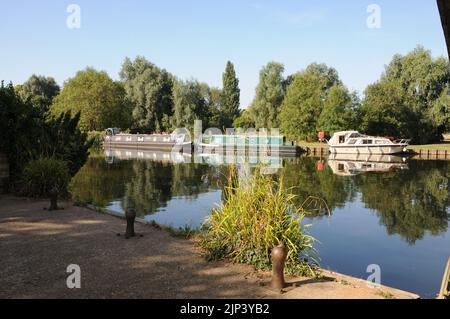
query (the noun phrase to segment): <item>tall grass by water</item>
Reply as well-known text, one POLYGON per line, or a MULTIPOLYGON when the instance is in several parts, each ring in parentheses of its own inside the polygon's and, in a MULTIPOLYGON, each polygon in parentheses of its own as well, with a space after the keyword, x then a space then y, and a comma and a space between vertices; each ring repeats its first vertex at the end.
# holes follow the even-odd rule
POLYGON ((295 205, 296 196, 283 186, 283 180, 275 181, 272 176, 265 176, 258 171, 251 177, 239 178, 236 170, 232 168, 227 185, 224 190, 224 201, 218 208, 213 210, 212 214, 204 224, 201 234, 201 245, 208 260, 216 260, 222 258, 230 258, 237 262, 250 264, 256 268, 267 270, 271 268, 271 252, 273 248, 279 246, 287 248, 288 252, 286 264, 286 273, 293 275, 315 276, 318 263, 316 258, 317 253, 314 247, 315 239, 308 234, 307 230, 311 225, 303 225, 304 209, 295 205))

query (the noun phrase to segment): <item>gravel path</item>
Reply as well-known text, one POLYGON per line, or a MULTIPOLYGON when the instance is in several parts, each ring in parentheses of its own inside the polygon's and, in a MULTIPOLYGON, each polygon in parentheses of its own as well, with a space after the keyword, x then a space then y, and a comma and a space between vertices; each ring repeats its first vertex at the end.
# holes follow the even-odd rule
POLYGON ((266 289, 271 274, 263 272, 255 272, 251 267, 224 261, 210 263, 203 259, 194 241, 175 238, 165 232, 144 225, 136 224, 136 231, 145 237, 126 240, 116 235, 125 231, 125 221, 118 218, 97 213, 90 210, 65 204, 65 210, 50 213, 42 208, 47 207, 47 202, 4 196, 0 198, 0 298, 270 298, 385 298, 392 295, 398 298, 409 298, 415 296, 394 290, 389 290, 387 294, 378 289, 372 289, 360 281, 338 275, 333 275, 337 280, 316 281, 304 278, 290 279, 299 287, 288 289, 287 293, 282 294, 266 289), (81 269, 81 289, 68 289, 66 283, 67 276, 66 269, 71 264, 79 265, 81 269))

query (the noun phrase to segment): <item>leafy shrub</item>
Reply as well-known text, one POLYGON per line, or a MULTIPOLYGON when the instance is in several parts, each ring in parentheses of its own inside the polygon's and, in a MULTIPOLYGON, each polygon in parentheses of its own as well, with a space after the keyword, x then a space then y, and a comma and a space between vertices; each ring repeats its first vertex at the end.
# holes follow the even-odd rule
POLYGON ((306 233, 306 229, 311 226, 302 224, 304 213, 302 208, 296 207, 294 201, 295 197, 290 191, 283 187, 283 181, 276 182, 269 176, 265 176, 257 172, 250 180, 240 181, 240 187, 233 185, 239 185, 236 173, 230 175, 229 184, 225 189, 225 198, 222 205, 215 209, 202 227, 201 238, 201 246, 206 252, 205 257, 209 260, 214 260, 226 257, 238 262, 250 264, 259 269, 271 269, 271 249, 278 246, 286 247, 288 251, 286 266, 286 272, 293 275, 316 275, 315 270, 318 263, 315 257, 316 252, 313 246, 315 239, 306 233))
POLYGON ((68 171, 67 163, 63 161, 51 158, 43 158, 31 162, 26 165, 22 174, 22 182, 24 195, 37 198, 51 198, 55 194, 58 196, 63 196, 67 195, 67 189, 70 178, 69 169, 68 171))

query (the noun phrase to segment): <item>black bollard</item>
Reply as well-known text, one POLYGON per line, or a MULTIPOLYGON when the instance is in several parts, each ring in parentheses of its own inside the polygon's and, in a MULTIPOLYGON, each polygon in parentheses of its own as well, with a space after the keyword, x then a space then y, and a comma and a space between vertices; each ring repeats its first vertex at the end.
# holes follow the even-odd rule
POLYGON ((274 247, 272 251, 272 273, 271 288, 281 291, 286 285, 284 277, 284 269, 287 256, 287 249, 284 247, 274 247))
POLYGON ((49 193, 50 197, 50 206, 48 210, 50 211, 54 211, 59 210, 59 208, 57 204, 58 197, 58 193, 59 193, 57 188, 55 187, 51 189, 49 193))
POLYGON ((136 212, 135 209, 131 208, 128 208, 126 211, 125 215, 127 223, 126 231, 125 236, 126 239, 137 236, 136 235, 134 229, 134 224, 136 216, 136 212))

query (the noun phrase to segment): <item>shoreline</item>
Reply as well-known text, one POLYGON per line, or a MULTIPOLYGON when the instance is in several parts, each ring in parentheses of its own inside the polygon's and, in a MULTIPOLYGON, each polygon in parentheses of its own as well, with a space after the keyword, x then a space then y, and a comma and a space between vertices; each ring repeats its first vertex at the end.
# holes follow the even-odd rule
POLYGON ((324 277, 320 279, 301 277, 285 277, 288 285, 282 294, 269 289, 271 274, 266 271, 256 271, 249 265, 232 263, 226 260, 211 262, 205 261, 195 240, 173 237, 166 231, 145 225, 139 219, 135 226, 136 232, 145 236, 127 240, 116 234, 126 231, 122 215, 106 213, 102 214, 89 208, 78 207, 69 202, 60 203, 64 210, 49 212, 43 209, 48 203, 43 201, 7 196, 0 196, 0 252, 3 275, 0 279, 0 298, 38 299, 57 298, 76 298, 187 299, 195 298, 204 299, 261 299, 419 299, 418 295, 389 287, 370 288, 364 280, 324 270, 324 277), (68 289, 66 285, 66 267, 70 264, 80 265, 82 277, 82 289, 68 289))

